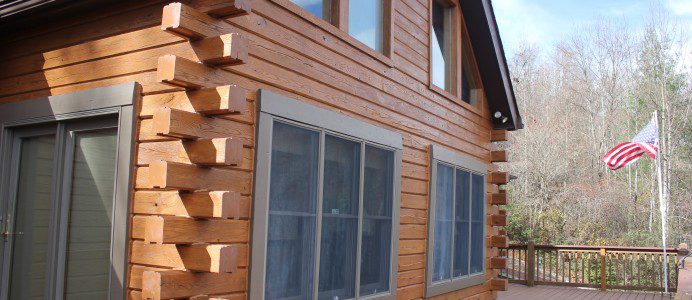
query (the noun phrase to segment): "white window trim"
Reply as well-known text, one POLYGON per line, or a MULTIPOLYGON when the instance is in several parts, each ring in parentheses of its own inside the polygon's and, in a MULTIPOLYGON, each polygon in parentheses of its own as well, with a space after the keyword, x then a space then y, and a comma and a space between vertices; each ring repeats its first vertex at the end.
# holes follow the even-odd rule
POLYGON ((383 293, 361 297, 356 296, 356 299, 396 299, 398 260, 399 218, 401 183, 401 165, 403 142, 400 134, 352 118, 339 113, 304 103, 300 101, 265 90, 259 90, 260 104, 256 142, 255 172, 253 198, 253 212, 250 275, 250 299, 265 299, 266 259, 268 228, 270 163, 273 122, 277 120, 288 123, 293 123, 317 130, 329 131, 330 134, 354 138, 375 146, 392 150, 394 154, 392 220, 389 290, 387 293, 383 293))
MULTIPOLYGON (((425 296, 428 297, 436 296, 485 283, 486 279, 486 254, 485 237, 483 248, 482 261, 483 272, 472 274, 462 277, 434 284, 432 280, 435 219, 436 189, 437 175, 437 167, 439 163, 459 169, 466 170, 479 175, 482 175, 485 179, 488 172, 489 165, 481 162, 476 159, 469 156, 454 152, 436 145, 431 145, 430 193, 428 227, 428 237, 426 271, 426 287, 425 296)), ((486 227, 485 217, 487 202, 484 198, 483 217, 483 232, 482 236, 486 236, 486 227)), ((484 188, 483 195, 485 195, 485 183, 484 188)))

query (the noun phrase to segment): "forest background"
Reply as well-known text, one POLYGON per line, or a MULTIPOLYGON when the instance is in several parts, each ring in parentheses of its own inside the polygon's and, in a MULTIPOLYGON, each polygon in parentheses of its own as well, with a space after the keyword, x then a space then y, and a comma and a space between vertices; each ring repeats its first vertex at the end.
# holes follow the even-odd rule
POLYGON ((674 247, 683 242, 692 243, 692 195, 691 186, 692 122, 689 117, 692 106, 692 78, 689 64, 691 53, 685 46, 689 43, 687 29, 670 18, 670 12, 653 2, 644 31, 629 28, 626 20, 602 18, 569 34, 551 48, 525 42, 508 56, 512 81, 525 128, 511 134, 505 146, 511 162, 501 167, 516 177, 507 188, 510 195, 508 231, 512 241, 551 244, 643 246, 661 246, 661 234, 655 161, 647 155, 629 166, 616 171, 609 171, 599 159, 610 149, 619 143, 629 140, 650 121, 654 110, 659 112, 665 199, 668 203, 668 246, 674 247))

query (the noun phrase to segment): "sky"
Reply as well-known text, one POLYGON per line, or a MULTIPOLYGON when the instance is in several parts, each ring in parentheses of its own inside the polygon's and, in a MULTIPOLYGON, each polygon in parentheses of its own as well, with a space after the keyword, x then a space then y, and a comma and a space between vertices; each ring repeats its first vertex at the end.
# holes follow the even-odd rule
MULTIPOLYGON (((649 11, 654 3, 660 2, 662 7, 669 13, 670 18, 686 31, 688 36, 692 36, 692 0, 492 0, 493 5, 500 33, 507 56, 511 57, 523 43, 528 42, 536 45, 544 49, 548 49, 583 26, 588 26, 595 23, 600 18, 622 21, 630 28, 639 33, 643 31, 649 19, 649 11)), ((688 62, 692 62, 692 41, 686 41, 685 52, 688 62)))

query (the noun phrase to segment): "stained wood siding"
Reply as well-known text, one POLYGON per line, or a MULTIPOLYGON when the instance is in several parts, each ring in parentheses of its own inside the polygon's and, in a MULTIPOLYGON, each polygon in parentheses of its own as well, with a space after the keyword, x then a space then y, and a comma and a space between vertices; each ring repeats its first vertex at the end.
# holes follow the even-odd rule
MULTIPOLYGON (((382 127, 401 133, 404 139, 402 175, 401 220, 399 250, 398 299, 423 298, 425 289, 425 270, 429 183, 429 145, 436 144, 472 156, 486 163, 491 163, 491 122, 486 103, 480 103, 478 109, 452 101, 428 88, 429 39, 428 0, 394 0, 392 54, 388 61, 373 57, 352 43, 352 39, 333 32, 338 29, 318 26, 284 7, 285 0, 255 0, 249 15, 227 19, 228 33, 238 33, 249 39, 248 58, 244 65, 217 67, 215 80, 237 85, 249 92, 240 113, 209 117, 214 130, 200 129, 199 138, 228 138, 242 141, 241 161, 238 165, 209 167, 219 171, 216 180, 231 176, 239 180, 223 187, 223 180, 210 188, 239 192, 239 198, 247 203, 251 199, 255 128, 256 90, 266 89, 382 127)), ((19 35, 5 38, 0 57, 0 103, 11 102, 134 81, 142 85, 144 95, 139 112, 134 201, 139 201, 145 192, 157 192, 148 177, 153 161, 189 164, 193 162, 178 136, 156 134, 154 120, 155 111, 165 106, 195 114, 195 107, 189 100, 171 101, 173 93, 184 89, 157 82, 157 65, 159 57, 170 54, 197 62, 199 57, 191 42, 160 29, 163 6, 169 2, 144 1, 126 6, 108 7, 74 18, 25 30, 19 35)), ((133 205, 132 242, 134 246, 146 240, 143 220, 151 215, 161 215, 161 223, 184 227, 190 225, 165 214, 172 214, 146 207, 147 201, 133 205)), ((159 271, 184 267, 182 256, 174 259, 176 263, 142 264, 147 260, 132 260, 128 285, 133 298, 141 297, 142 275, 145 270, 159 271)), ((486 284, 437 297, 441 299, 494 298, 489 279, 497 277, 497 271, 488 269, 486 284)), ((228 280, 239 283, 231 297, 243 297, 247 290, 247 256, 228 280)), ((246 222, 234 231, 246 230, 222 243, 247 247, 247 222, 244 214, 237 222, 246 222)), ((203 12, 216 0, 183 2, 203 12)), ((498 249, 488 247, 487 258, 498 256, 498 249)), ((497 229, 487 224, 487 235, 497 235, 497 229)), ((196 170, 181 171, 192 177, 197 176, 196 170)), ((225 227, 208 225, 207 230, 220 230, 225 227)), ((204 279, 210 286, 218 279, 204 279)), ((489 182, 488 192, 498 189, 489 182)), ((174 205, 178 198, 174 195, 169 204, 174 205)), ((492 213, 494 208, 488 203, 487 212, 492 213)), ((197 266, 201 268, 218 268, 218 266, 197 266)))

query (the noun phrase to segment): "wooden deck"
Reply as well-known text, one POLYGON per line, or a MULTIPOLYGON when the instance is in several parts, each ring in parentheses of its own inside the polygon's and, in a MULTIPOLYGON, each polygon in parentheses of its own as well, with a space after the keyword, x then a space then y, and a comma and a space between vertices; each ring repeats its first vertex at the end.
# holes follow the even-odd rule
POLYGON ((545 300, 549 299, 568 300, 597 299, 620 300, 647 300, 672 299, 672 297, 663 295, 662 293, 654 292, 626 291, 603 291, 596 289, 569 287, 540 285, 532 287, 518 284, 510 284, 508 291, 498 293, 498 299, 503 300, 545 300))

